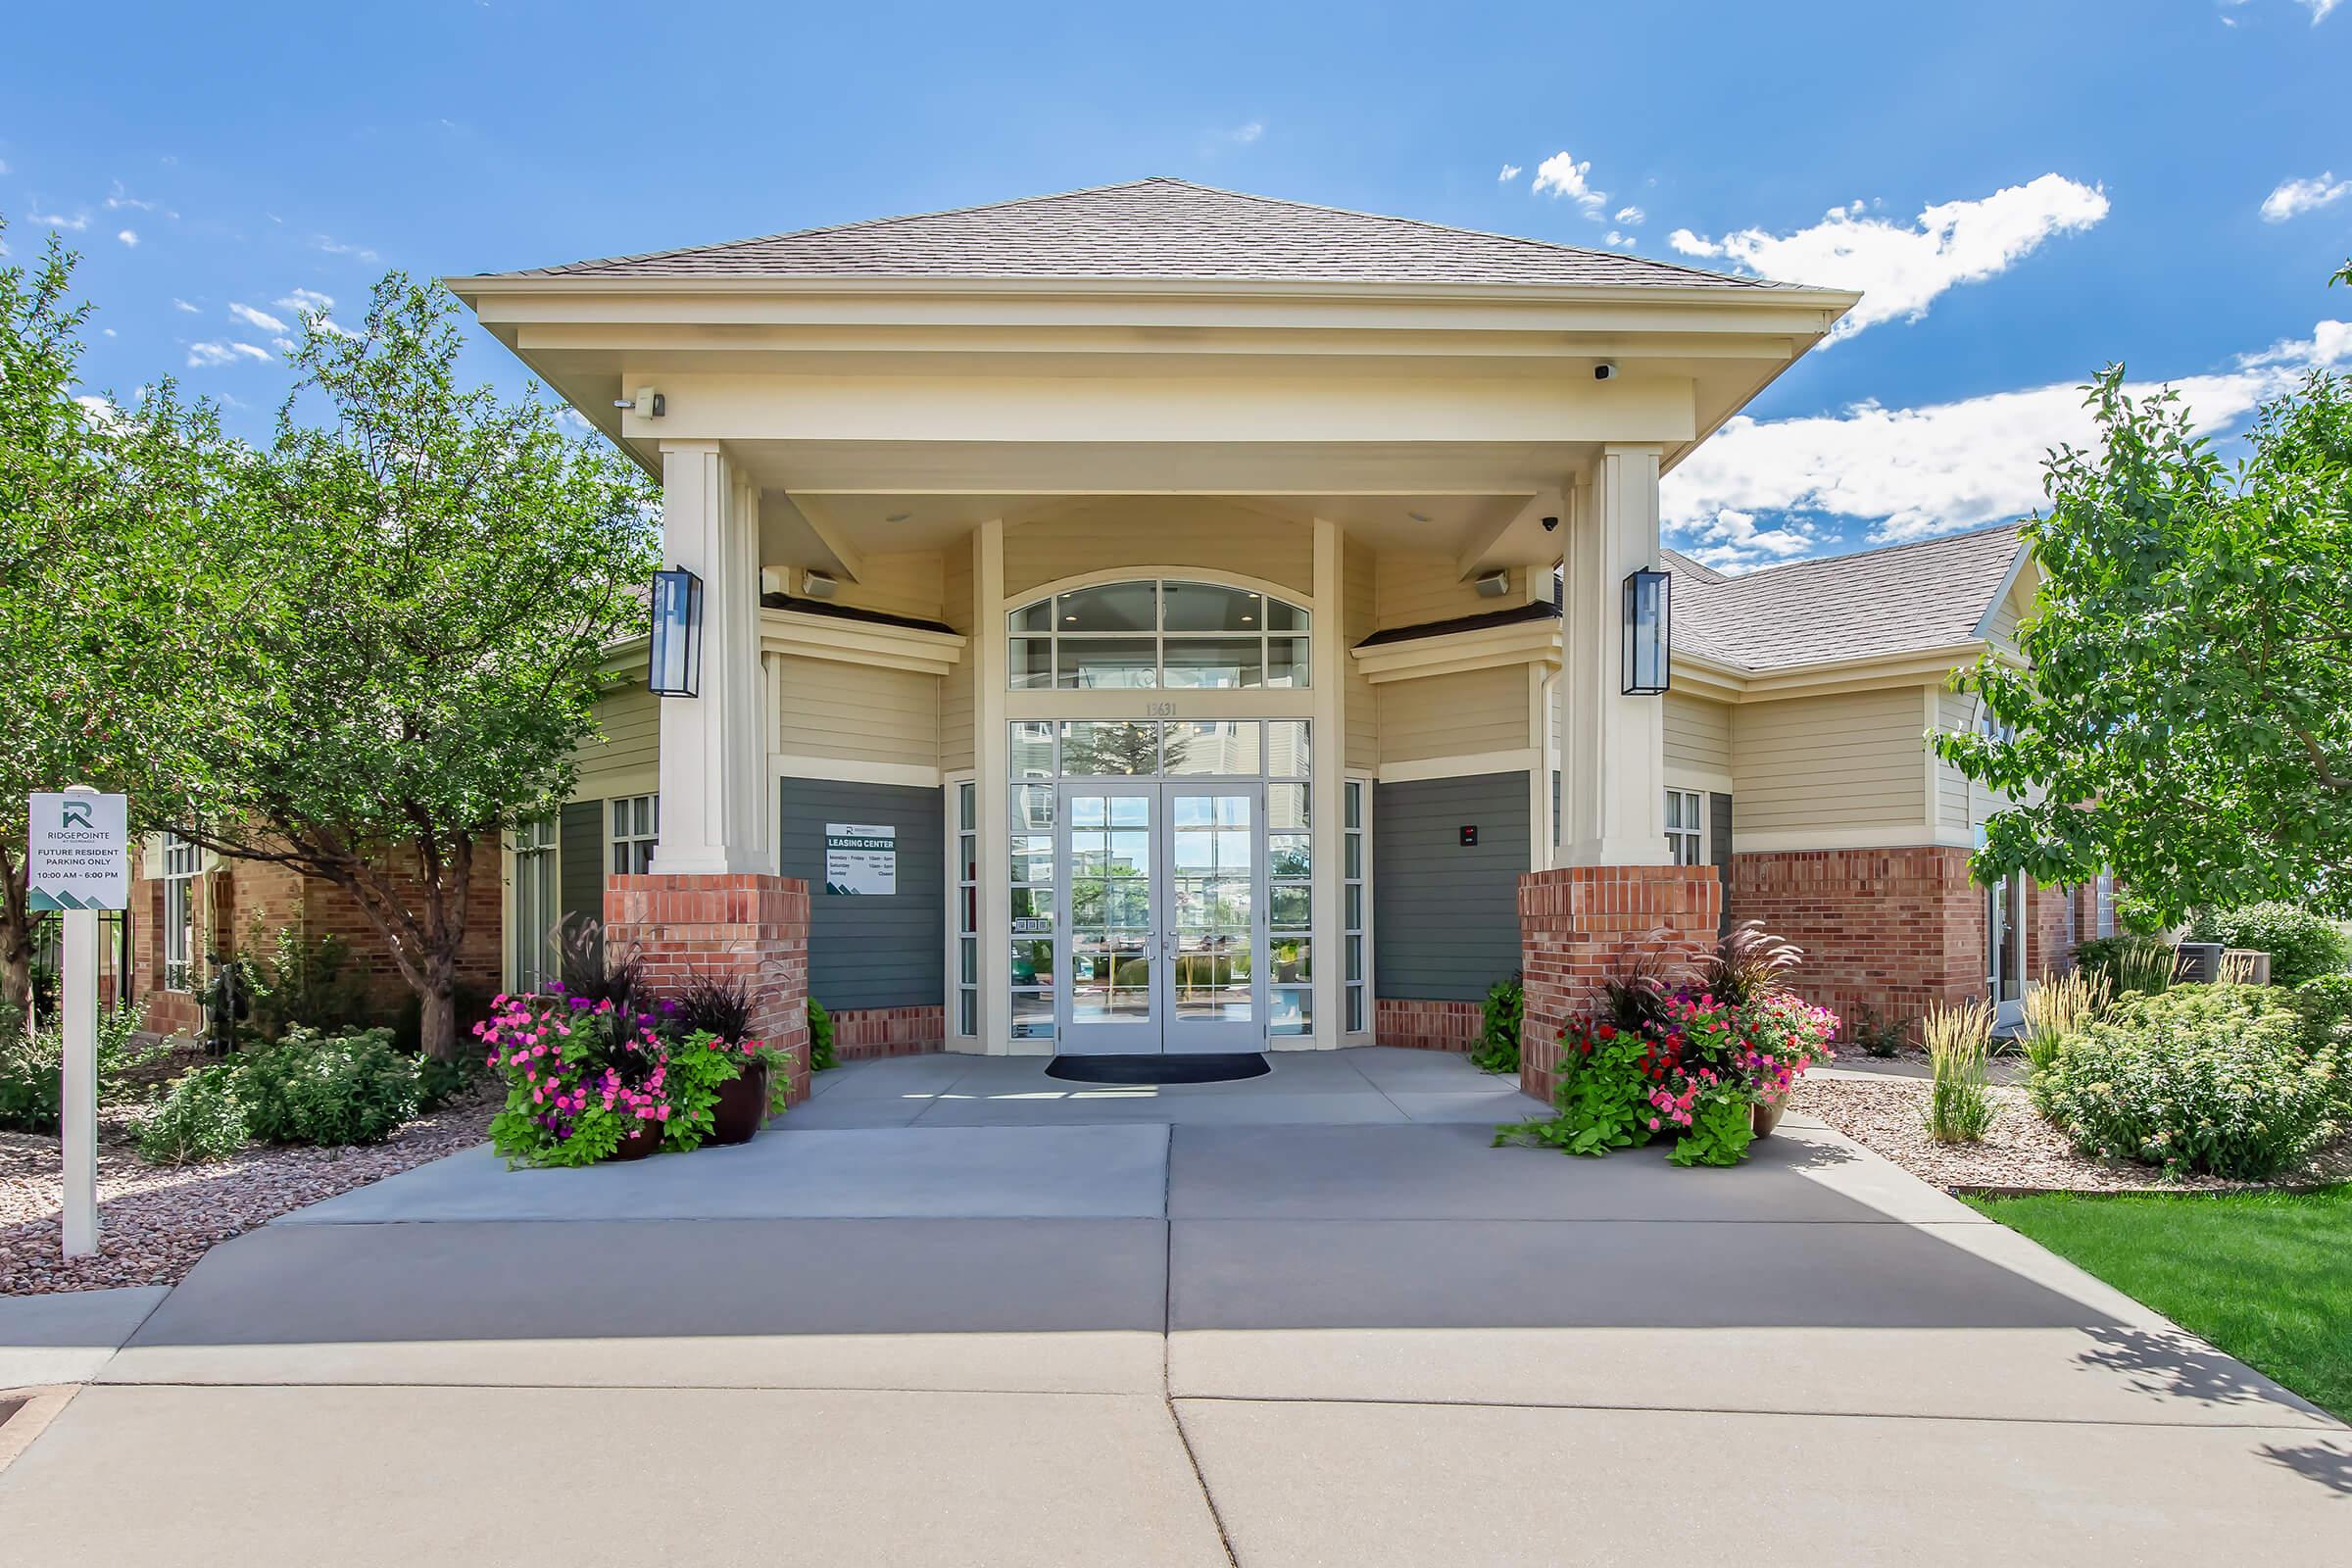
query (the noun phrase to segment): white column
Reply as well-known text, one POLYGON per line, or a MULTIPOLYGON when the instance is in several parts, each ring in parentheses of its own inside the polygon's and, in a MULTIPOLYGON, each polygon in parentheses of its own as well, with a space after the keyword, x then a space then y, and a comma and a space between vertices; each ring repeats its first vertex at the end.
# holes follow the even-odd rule
POLYGON ((1311 899, 1310 907, 1312 1044, 1327 1048, 1344 1045, 1344 815, 1343 793, 1346 754, 1343 715, 1346 619, 1341 531, 1334 520, 1317 516, 1312 523, 1313 601, 1310 645, 1311 714, 1310 737, 1311 899))
POLYGON ((1670 858, 1664 839, 1662 699, 1622 696, 1622 581, 1630 572, 1659 564, 1658 448, 1609 445, 1575 491, 1568 545, 1563 631, 1568 731, 1562 739, 1567 811, 1563 864, 1664 864, 1670 858))
MULTIPOLYGON (((976 880, 978 957, 979 1049, 986 1054, 1004 1054, 1016 1050, 1009 1034, 1010 939, 1007 846, 1010 818, 1009 804, 1004 556, 1004 528, 1001 517, 981 522, 974 536, 974 599, 969 649, 974 663, 974 763, 978 862, 976 880)), ((1022 1053, 1053 1050, 1053 1042, 1025 1041, 1016 1043, 1022 1053)))
POLYGON ((661 698, 660 765, 662 822, 653 869, 662 873, 775 873, 774 821, 777 805, 766 779, 764 693, 759 635, 760 562, 757 487, 739 473, 716 441, 663 442, 663 564, 692 569, 703 582, 702 666, 698 696, 661 698))

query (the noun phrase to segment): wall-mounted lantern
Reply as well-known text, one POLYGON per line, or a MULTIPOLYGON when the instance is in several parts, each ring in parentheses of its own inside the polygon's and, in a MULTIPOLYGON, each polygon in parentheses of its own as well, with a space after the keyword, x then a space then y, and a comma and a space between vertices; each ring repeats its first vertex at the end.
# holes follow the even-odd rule
POLYGON ((695 573, 680 566, 655 572, 652 589, 649 687, 656 696, 692 698, 698 696, 701 667, 702 616, 702 581, 695 573))
POLYGON ((1670 683, 1670 578, 1665 570, 1641 568, 1629 574, 1623 581, 1623 643, 1622 689, 1624 695, 1655 696, 1667 693, 1670 683))

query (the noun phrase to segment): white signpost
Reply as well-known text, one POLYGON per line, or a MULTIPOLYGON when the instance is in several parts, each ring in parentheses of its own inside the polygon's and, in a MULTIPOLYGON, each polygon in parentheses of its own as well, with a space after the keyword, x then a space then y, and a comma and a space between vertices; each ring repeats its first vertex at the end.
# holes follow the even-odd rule
POLYGON ((830 823, 825 825, 825 893, 835 895, 894 895, 897 890, 897 855, 894 825, 848 824, 830 823))
POLYGON ((65 911, 61 996, 63 1050, 61 1100, 64 1177, 64 1254, 70 1258, 96 1254, 98 1226, 95 1168, 97 977, 97 913, 126 908, 129 891, 125 797, 76 786, 61 793, 36 793, 29 797, 28 891, 31 909, 65 911))

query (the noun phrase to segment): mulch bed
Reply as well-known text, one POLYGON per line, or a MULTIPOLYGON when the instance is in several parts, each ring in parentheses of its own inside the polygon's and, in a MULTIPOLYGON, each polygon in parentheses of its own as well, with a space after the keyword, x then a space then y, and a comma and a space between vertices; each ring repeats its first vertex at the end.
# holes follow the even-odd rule
POLYGON ((223 1161, 175 1167, 147 1165, 133 1148, 141 1110, 109 1107, 102 1113, 98 1166, 101 1231, 98 1256, 67 1262, 62 1256, 62 1157, 55 1137, 0 1132, 0 1296, 177 1283, 210 1248, 283 1213, 483 1143, 504 1091, 486 1086, 406 1125, 383 1145, 336 1149, 256 1147, 223 1161))
MULTIPOLYGON (((1834 1129, 1923 1179, 1950 1190, 1976 1193, 2243 1191, 2248 1185, 2206 1175, 2167 1182, 2155 1167, 2130 1162, 2107 1162, 2078 1152, 2066 1135, 2034 1113, 2023 1088, 1994 1085, 1995 1119, 1982 1144, 1938 1144, 1926 1132, 1925 1113, 1931 1085, 1924 1080, 1807 1077, 1802 1079, 1791 1109, 1821 1118, 1834 1129)), ((2304 1169, 2281 1173, 2271 1186, 2308 1186, 2352 1180, 2352 1136, 2320 1152, 2304 1169)))

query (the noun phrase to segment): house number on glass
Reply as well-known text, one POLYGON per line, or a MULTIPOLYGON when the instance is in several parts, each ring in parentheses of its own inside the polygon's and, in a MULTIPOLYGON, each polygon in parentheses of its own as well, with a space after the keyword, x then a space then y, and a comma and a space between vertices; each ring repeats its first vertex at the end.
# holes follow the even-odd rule
POLYGON ((1171 701, 1158 701, 1146 704, 1147 716, 1157 717, 1174 716, 1177 710, 1177 705, 1171 701))

